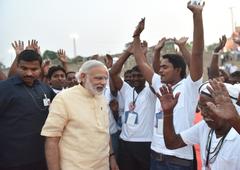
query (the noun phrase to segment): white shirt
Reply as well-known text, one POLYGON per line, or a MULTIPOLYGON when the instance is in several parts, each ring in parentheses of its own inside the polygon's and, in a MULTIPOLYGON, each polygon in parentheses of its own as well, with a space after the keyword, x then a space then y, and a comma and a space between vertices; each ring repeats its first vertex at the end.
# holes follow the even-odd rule
POLYGON ((107 101, 108 106, 107 107, 109 115, 109 133, 112 134, 116 133, 118 131, 118 127, 113 115, 113 114, 110 108, 109 103, 113 98, 113 96, 111 94, 110 88, 107 84, 106 87, 104 91, 104 95, 107 101))
POLYGON ((129 85, 125 82, 124 82, 122 87, 120 90, 121 95, 125 97, 124 100, 125 101, 124 114, 122 119, 123 121, 122 127, 122 131, 120 135, 120 138, 126 141, 139 142, 151 142, 152 136, 152 130, 154 115, 156 99, 156 97, 149 87, 145 87, 139 94, 129 85), (130 114, 129 113, 127 117, 127 113, 129 110, 129 104, 134 100, 136 101, 135 106, 134 112, 137 113, 137 123, 135 122, 134 124, 130 124, 128 120, 129 120, 130 114), (133 94, 134 91, 134 96, 133 94))
MULTIPOLYGON (((190 76, 188 74, 187 78, 183 79, 171 88, 173 88, 173 92, 174 96, 177 92, 181 93, 179 97, 178 102, 174 109, 174 115, 173 122, 176 133, 179 133, 189 128, 193 125, 193 121, 198 101, 198 90, 202 82, 202 79, 197 80, 199 81, 193 82, 190 76)), ((170 155, 185 159, 192 160, 193 158, 193 153, 192 148, 191 146, 187 146, 179 149, 171 150, 167 149, 164 142, 163 132, 162 131, 163 127, 162 119, 156 119, 157 113, 162 112, 162 110, 159 99, 158 101, 157 99, 155 114, 156 113, 154 117, 154 124, 153 137, 151 147, 151 149, 158 153, 161 153, 166 155, 170 155)), ((161 79, 159 75, 155 74, 154 75, 152 79, 152 85, 154 89, 158 92, 160 87, 162 86, 161 79)))
MULTIPOLYGON (((217 156, 215 161, 212 163, 210 163, 210 166, 211 170, 239 170, 240 168, 240 136, 232 127, 231 129, 228 133, 220 150, 217 156)), ((207 125, 203 119, 202 121, 197 124, 189 129, 188 129, 184 131, 180 134, 183 140, 187 145, 191 145, 198 144, 200 145, 200 149, 202 161, 202 170, 208 170, 205 166, 207 152, 206 149, 207 142, 210 129, 207 125)), ((213 132, 212 141, 213 148, 210 149, 213 150, 221 138, 217 139, 216 136, 215 132, 213 132)))
POLYGON ((52 90, 53 90, 55 94, 57 94, 62 91, 64 90, 64 88, 60 90, 52 88, 52 90))
POLYGON ((125 101, 124 100, 125 97, 119 92, 118 91, 117 98, 119 106, 119 116, 122 116, 124 112, 125 101))
POLYGON ((119 106, 119 118, 118 122, 119 120, 118 125, 118 130, 121 130, 122 128, 123 118, 124 112, 124 108, 125 104, 124 97, 119 91, 117 95, 117 99, 119 106))

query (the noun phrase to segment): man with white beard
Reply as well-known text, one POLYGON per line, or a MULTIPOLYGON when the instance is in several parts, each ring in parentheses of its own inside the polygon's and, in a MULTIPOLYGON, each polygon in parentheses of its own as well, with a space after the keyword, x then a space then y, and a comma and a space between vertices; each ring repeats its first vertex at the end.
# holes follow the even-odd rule
POLYGON ((45 150, 48 167, 49 170, 80 170, 78 169, 86 170, 90 169, 99 170, 105 170, 109 169, 109 160, 112 169, 117 169, 115 159, 112 153, 111 144, 109 148, 109 120, 106 101, 102 95, 108 79, 108 71, 104 64, 95 60, 91 60, 84 63, 77 74, 80 84, 71 88, 67 89, 55 97, 50 107, 48 117, 42 130, 41 135, 46 136, 45 150))

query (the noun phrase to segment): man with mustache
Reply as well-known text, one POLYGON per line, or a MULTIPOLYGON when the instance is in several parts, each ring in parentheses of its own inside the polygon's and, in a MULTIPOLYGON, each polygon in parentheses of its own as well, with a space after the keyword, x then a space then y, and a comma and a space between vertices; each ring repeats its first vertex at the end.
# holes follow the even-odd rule
POLYGON ((90 169, 99 170, 104 170, 109 169, 109 160, 112 169, 117 170, 115 159, 110 144, 110 150, 109 147, 110 138, 109 133, 109 120, 106 100, 103 95, 108 78, 108 70, 104 64, 95 60, 91 60, 84 63, 81 67, 76 77, 79 79, 80 84, 65 90, 57 95, 54 99, 51 105, 48 117, 42 130, 41 135, 46 136, 45 151, 49 170, 77 170, 81 169, 86 170, 90 169))
MULTIPOLYGON (((159 74, 155 73, 151 67, 147 62, 146 58, 144 55, 144 50, 141 46, 141 42, 140 37, 141 33, 144 29, 145 20, 143 19, 140 21, 135 31, 133 45, 133 54, 137 64, 146 80, 154 89, 156 93, 163 84, 170 84, 175 92, 182 92, 174 112, 174 126, 177 132, 180 132, 192 126, 195 110, 197 105, 198 89, 202 82, 203 66, 203 56, 204 44, 203 27, 202 12, 204 4, 193 5, 189 1, 188 6, 189 10, 193 13, 193 42, 192 53, 189 62, 189 74, 186 76, 186 64, 182 56, 175 54, 167 54, 163 55, 161 61, 158 62, 159 68, 159 74)), ((151 170, 193 170, 193 152, 192 147, 188 146, 177 150, 171 150, 167 149, 164 142, 163 129, 163 113, 162 108, 159 102, 157 102, 154 118, 153 131, 153 135, 151 145, 151 170)), ((159 48, 155 53, 155 58, 158 54, 158 60, 160 59, 159 48)))
POLYGON ((32 50, 23 50, 18 56, 16 62, 16 74, 8 79, 0 82, 0 94, 1 92, 0 101, 0 170, 47 170, 45 159, 44 150, 44 139, 40 134, 40 132, 47 116, 50 102, 54 98, 54 93, 50 87, 37 80, 40 77, 42 60, 41 56, 36 52, 32 50))

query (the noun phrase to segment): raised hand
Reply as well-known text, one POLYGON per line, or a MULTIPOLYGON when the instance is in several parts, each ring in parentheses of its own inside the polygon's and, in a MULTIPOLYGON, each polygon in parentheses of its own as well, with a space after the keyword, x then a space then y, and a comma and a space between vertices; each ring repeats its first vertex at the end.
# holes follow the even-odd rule
POLYGON ((104 58, 104 62, 107 68, 111 68, 113 64, 113 60, 111 55, 110 54, 106 54, 106 56, 104 56, 103 60, 104 58))
POLYGON ((37 52, 38 54, 42 53, 40 51, 40 46, 38 45, 38 41, 37 41, 33 39, 34 40, 29 41, 31 40, 28 40, 28 45, 26 47, 27 50, 33 50, 37 52))
POLYGON ((211 87, 208 86, 207 88, 214 100, 214 104, 213 102, 208 102, 207 104, 209 108, 212 111, 211 114, 214 114, 210 116, 217 116, 221 118, 226 120, 230 120, 236 117, 238 114, 235 107, 232 102, 228 92, 223 82, 218 81, 215 79, 213 80, 209 80, 211 87))
POLYGON ((141 44, 142 49, 145 56, 146 56, 148 49, 148 45, 147 41, 144 40, 141 44))
POLYGON ((179 40, 175 38, 173 39, 175 44, 179 46, 185 46, 186 42, 187 44, 188 37, 181 37, 179 40))
POLYGON ((215 47, 214 52, 218 52, 223 49, 226 43, 227 39, 225 35, 223 35, 222 38, 219 38, 219 42, 217 46, 215 47))
POLYGON ((43 74, 43 75, 47 75, 49 69, 51 65, 51 61, 48 59, 46 60, 44 60, 42 66, 41 66, 43 74))
POLYGON ((140 22, 138 24, 134 32, 133 37, 141 36, 140 35, 143 30, 144 30, 145 24, 145 18, 142 18, 140 22))
POLYGON ((65 51, 66 50, 60 49, 57 51, 58 60, 59 59, 61 63, 67 63, 67 57, 65 51))
POLYGON ((19 40, 20 41, 15 41, 12 43, 11 44, 15 51, 17 57, 24 49, 24 42, 19 40))
POLYGON ((204 1, 201 5, 200 3, 196 4, 197 3, 192 4, 190 0, 187 5, 188 9, 192 11, 194 13, 202 13, 202 11, 205 5, 205 3, 204 1))
POLYGON ((164 47, 166 40, 166 39, 164 36, 162 39, 158 41, 158 43, 154 48, 155 51, 159 51, 160 50, 164 47))
POLYGON ((157 97, 159 98, 164 114, 168 115, 172 115, 173 113, 174 108, 176 105, 177 104, 180 93, 177 93, 174 97, 172 89, 170 85, 166 86, 162 86, 160 89, 161 94, 157 93, 157 97))

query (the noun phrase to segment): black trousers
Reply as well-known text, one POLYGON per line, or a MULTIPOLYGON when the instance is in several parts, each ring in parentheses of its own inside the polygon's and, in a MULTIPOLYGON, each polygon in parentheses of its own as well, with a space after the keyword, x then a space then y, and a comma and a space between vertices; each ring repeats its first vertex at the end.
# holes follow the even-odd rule
POLYGON ((120 170, 149 170, 150 168, 150 155, 151 151, 150 147, 151 143, 149 142, 129 142, 122 140, 120 140, 119 149, 119 158, 118 163, 119 161, 119 166, 120 170))
POLYGON ((41 162, 32 163, 18 166, 12 167, 0 167, 0 170, 48 170, 47 167, 46 162, 44 161, 39 161, 41 162))

